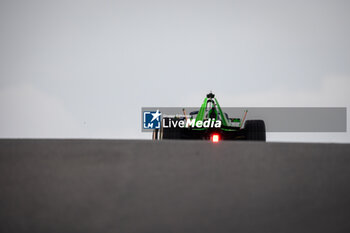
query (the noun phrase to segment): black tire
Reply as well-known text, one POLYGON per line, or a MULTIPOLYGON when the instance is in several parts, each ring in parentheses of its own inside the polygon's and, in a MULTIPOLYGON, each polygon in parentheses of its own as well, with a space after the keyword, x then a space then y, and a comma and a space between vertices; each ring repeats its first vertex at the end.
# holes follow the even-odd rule
MULTIPOLYGON (((170 127, 168 128, 163 128, 163 134, 162 139, 181 139, 182 137, 182 129, 177 127, 176 128, 170 127)), ((169 125, 169 122, 170 118, 164 118, 165 124, 168 125, 169 125)), ((171 119, 172 121, 176 121, 175 119, 171 119)))
POLYGON ((259 141, 266 141, 266 129, 265 124, 263 120, 247 120, 245 123, 245 128, 244 126, 246 136, 246 140, 259 141))

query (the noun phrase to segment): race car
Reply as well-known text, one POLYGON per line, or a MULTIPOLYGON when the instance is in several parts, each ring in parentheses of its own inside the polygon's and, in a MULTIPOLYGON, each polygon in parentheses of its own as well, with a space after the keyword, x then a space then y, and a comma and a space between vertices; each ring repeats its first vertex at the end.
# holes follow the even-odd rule
POLYGON ((185 113, 182 117, 164 117, 160 129, 155 129, 153 132, 153 140, 173 139, 192 140, 210 140, 214 142, 218 142, 222 140, 243 140, 266 141, 266 131, 265 122, 262 120, 245 120, 247 114, 247 110, 242 118, 229 118, 228 114, 222 111, 218 101, 213 93, 211 91, 204 100, 199 110, 191 112, 187 117, 185 113))

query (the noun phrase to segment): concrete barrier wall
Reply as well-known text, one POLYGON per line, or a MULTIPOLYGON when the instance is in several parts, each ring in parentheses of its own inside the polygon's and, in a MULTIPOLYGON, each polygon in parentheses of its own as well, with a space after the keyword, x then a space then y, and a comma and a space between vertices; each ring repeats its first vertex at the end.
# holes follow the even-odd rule
POLYGON ((350 232, 350 144, 300 144, 245 142, 221 142, 217 144, 203 141, 163 141, 111 140, 0 140, 0 232, 82 232, 86 233, 93 232, 177 232, 181 233, 244 232, 299 232, 350 232))

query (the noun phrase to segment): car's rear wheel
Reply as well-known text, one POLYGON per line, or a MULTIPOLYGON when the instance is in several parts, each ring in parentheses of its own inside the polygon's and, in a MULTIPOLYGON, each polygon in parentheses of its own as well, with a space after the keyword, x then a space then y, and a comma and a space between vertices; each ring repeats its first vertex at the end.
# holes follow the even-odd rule
MULTIPOLYGON (((174 125, 171 125, 171 127, 167 127, 163 127, 162 139, 181 139, 182 137, 182 128, 176 127, 172 127, 174 125)), ((164 118, 164 121, 165 125, 170 126, 170 122, 170 118, 164 118)), ((178 119, 173 119, 172 117, 171 121, 174 122, 178 121, 178 119)))
POLYGON ((246 136, 246 140, 262 141, 266 141, 266 129, 265 124, 263 120, 247 120, 245 123, 245 128, 244 126, 246 136))

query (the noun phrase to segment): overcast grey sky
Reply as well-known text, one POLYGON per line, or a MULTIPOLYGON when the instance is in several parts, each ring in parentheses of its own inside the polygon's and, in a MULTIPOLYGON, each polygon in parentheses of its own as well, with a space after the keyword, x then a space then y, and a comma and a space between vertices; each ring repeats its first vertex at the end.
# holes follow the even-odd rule
MULTIPOLYGON (((350 1, 343 0, 291 1, 239 1, 217 0, 156 1, 132 0, 97 1, 81 0, 74 1, 0 0, 0 137, 111 138, 149 138, 150 134, 142 134, 139 126, 141 106, 199 106, 206 93, 212 89, 216 94, 222 106, 325 106, 350 107, 350 1)), ((268 141, 317 141, 350 142, 349 133, 329 134, 268 134, 268 141)))

